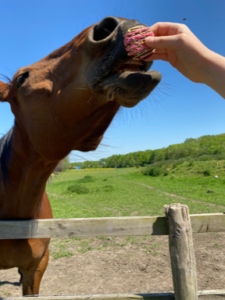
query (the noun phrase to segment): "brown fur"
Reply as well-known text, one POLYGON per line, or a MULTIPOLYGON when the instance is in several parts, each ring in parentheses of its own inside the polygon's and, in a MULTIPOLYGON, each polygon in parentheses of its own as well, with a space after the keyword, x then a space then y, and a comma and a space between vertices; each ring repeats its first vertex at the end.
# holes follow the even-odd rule
MULTIPOLYGON (((100 142, 106 130, 120 106, 116 99, 113 89, 109 90, 93 90, 87 82, 89 71, 93 64, 104 54, 89 46, 88 35, 91 27, 82 32, 69 43, 37 62, 18 71, 9 85, 0 81, 0 101, 6 101, 10 103, 12 111, 15 117, 15 122, 11 141, 10 156, 6 166, 6 179, 3 181, 3 175, 0 171, 0 220, 9 220, 44 219, 53 217, 50 204, 45 191, 46 182, 60 160, 73 150, 88 151, 96 149, 100 142), (29 71, 29 76, 20 87, 18 83, 20 76, 29 71)), ((49 254, 48 249, 49 239, 26 239, 22 240, 0 240, 0 269, 5 269, 17 267, 23 276, 23 295, 38 294, 41 280, 48 263, 49 254)))

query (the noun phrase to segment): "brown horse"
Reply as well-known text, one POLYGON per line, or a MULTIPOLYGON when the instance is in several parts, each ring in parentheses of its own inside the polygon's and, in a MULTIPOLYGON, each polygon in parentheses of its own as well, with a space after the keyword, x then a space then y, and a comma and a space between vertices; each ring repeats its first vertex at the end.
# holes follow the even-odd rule
MULTIPOLYGON (((123 45, 124 36, 129 28, 140 25, 138 21, 111 17, 107 17, 100 22, 86 29, 67 44, 53 52, 41 60, 29 66, 21 68, 14 76, 12 81, 7 84, 0 81, 0 100, 9 102, 15 118, 14 127, 0 141, 0 220, 19 220, 52 218, 51 206, 45 191, 46 182, 60 160, 66 156, 73 150, 88 151, 96 149, 100 142, 106 129, 121 106, 132 107, 148 96, 158 83, 161 77, 157 71, 148 71, 151 63, 133 61, 128 57, 123 45)), ((21 240, 0 240, 0 269, 7 269, 17 267, 23 276, 23 295, 38 294, 41 280, 48 263, 49 253, 48 247, 49 239, 26 239, 21 240)))

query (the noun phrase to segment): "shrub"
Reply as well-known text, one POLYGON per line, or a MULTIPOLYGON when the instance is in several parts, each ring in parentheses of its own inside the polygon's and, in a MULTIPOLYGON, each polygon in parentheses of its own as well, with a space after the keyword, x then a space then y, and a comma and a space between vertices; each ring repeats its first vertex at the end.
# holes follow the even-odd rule
POLYGON ((172 166, 173 170, 174 169, 183 163, 184 163, 184 159, 180 159, 175 161, 174 162, 172 166))
POLYGON ((77 182, 82 183, 87 183, 95 181, 93 180, 95 179, 91 176, 89 175, 85 175, 87 176, 84 176, 84 178, 77 180, 77 182))
POLYGON ((114 187, 111 185, 104 185, 106 186, 102 186, 104 187, 102 188, 104 192, 110 192, 114 190, 114 187))
POLYGON ((219 154, 217 154, 216 157, 217 160, 224 160, 225 158, 225 154, 223 153, 219 154))
POLYGON ((211 171, 207 169, 208 170, 204 170, 203 173, 204 176, 210 176, 211 175, 211 171))
POLYGON ((199 161, 204 161, 215 160, 216 158, 216 156, 214 155, 203 155, 199 157, 198 158, 199 161))
POLYGON ((71 185, 67 187, 67 191, 71 193, 84 194, 88 194, 90 192, 88 188, 87 187, 76 184, 72 185, 71 185))
POLYGON ((147 167, 143 172, 144 175, 147 175, 155 177, 159 176, 163 173, 163 169, 162 168, 154 167, 147 167))

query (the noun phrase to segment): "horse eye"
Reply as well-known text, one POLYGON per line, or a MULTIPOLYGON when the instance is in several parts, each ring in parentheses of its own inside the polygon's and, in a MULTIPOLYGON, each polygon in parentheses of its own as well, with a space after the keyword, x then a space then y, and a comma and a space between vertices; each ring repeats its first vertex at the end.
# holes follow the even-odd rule
POLYGON ((18 76, 17 81, 17 88, 19 89, 25 81, 29 76, 29 71, 26 72, 18 76))

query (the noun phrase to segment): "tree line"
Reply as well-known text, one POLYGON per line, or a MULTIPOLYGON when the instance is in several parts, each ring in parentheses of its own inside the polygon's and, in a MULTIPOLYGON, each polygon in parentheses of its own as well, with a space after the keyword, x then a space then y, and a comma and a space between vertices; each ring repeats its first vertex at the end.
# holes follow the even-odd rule
POLYGON ((171 145, 166 148, 164 148, 153 150, 140 151, 129 153, 125 155, 113 155, 107 158, 103 158, 98 161, 91 161, 69 163, 71 168, 74 168, 79 165, 82 168, 116 168, 137 167, 141 167, 152 164, 156 162, 168 160, 174 160, 187 157, 195 158, 199 157, 203 155, 221 155, 225 154, 225 134, 220 134, 218 135, 207 135, 197 138, 189 138, 184 141, 184 143, 171 145))

